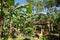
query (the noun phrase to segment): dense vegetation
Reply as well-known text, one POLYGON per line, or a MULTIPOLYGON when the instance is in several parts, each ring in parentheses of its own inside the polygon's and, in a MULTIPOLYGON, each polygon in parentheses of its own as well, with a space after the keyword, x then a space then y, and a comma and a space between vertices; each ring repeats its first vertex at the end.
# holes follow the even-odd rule
POLYGON ((57 10, 57 8, 51 8, 56 5, 56 4, 55 5, 53 3, 57 3, 52 0, 47 0, 43 2, 39 0, 38 1, 35 1, 35 0, 27 0, 27 3, 25 3, 24 5, 21 6, 19 6, 18 2, 17 4, 14 4, 14 0, 11 0, 9 1, 9 0, 2 0, 2 1, 0 1, 0 8, 1 10, 0 10, 0 38, 1 38, 1 40, 11 40, 14 39, 14 40, 23 40, 23 39, 25 40, 30 40, 31 39, 31 40, 34 40, 35 37, 35 40, 39 39, 39 40, 57 40, 57 38, 59 38, 60 35, 60 10, 57 10), (37 34, 38 33, 36 29, 38 28, 38 31, 40 30, 41 32, 42 30, 39 29, 45 29, 47 27, 47 25, 45 25, 44 23, 43 24, 41 24, 41 26, 40 25, 36 25, 36 23, 39 24, 39 22, 46 22, 46 21, 51 21, 53 26, 52 27, 53 27, 53 30, 50 30, 49 33, 54 33, 54 34, 56 33, 59 34, 58 37, 56 36, 56 38, 52 38, 55 37, 55 35, 52 36, 52 35, 49 34, 49 35, 45 35, 45 34, 44 35, 41 35, 41 34, 37 34), (49 12, 46 12, 46 14, 41 12, 43 10, 46 8, 49 10, 49 12), (40 36, 37 38, 37 36, 40 36), (42 25, 44 25, 43 27, 42 25), (36 36, 36 35, 38 35, 36 36), (34 12, 35 11, 35 12, 34 12), (38 23, 37 22, 38 22, 38 23), (37 33, 36 32, 37 32, 37 33), (51 36, 51 37, 50 36, 51 36), (24 39, 25 38, 25 39, 24 39), (27 38, 28 38, 28 39, 27 38), (36 38, 37 38, 37 39, 36 38))

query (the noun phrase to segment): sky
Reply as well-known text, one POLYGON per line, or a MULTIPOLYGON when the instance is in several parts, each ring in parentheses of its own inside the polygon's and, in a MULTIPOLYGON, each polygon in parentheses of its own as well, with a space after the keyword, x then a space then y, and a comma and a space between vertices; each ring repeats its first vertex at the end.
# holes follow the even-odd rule
POLYGON ((18 3, 21 5, 25 3, 27 1, 25 0, 15 0, 15 4, 18 3))

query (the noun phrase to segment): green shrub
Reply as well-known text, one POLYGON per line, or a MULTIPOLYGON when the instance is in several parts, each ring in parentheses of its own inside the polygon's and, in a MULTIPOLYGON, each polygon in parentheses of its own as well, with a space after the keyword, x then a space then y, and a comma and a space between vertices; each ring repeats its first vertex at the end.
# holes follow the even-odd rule
POLYGON ((29 35, 27 36, 31 36, 33 33, 33 28, 29 27, 28 27, 26 28, 25 29, 24 34, 29 35))
POLYGON ((24 40, 20 37, 19 37, 17 38, 15 39, 17 40, 24 40))
POLYGON ((48 36, 46 35, 40 35, 39 38, 39 40, 48 40, 48 36))

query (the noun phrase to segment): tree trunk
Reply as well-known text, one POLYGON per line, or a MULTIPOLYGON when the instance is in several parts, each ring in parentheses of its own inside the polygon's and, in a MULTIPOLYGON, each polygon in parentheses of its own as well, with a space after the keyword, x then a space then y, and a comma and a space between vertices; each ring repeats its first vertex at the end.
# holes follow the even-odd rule
POLYGON ((1 6, 0 13, 0 37, 4 36, 3 35, 3 31, 2 33, 3 30, 4 22, 4 15, 2 9, 3 11, 2 1, 4 0, 1 0, 0 3, 0 8, 1 6))

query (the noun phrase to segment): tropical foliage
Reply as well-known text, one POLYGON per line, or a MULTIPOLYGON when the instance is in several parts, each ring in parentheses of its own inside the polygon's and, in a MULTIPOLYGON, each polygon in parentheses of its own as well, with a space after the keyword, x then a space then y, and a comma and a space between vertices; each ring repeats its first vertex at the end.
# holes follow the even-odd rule
MULTIPOLYGON (((35 34, 36 34, 36 29, 37 29, 37 26, 35 25, 37 21, 39 23, 40 20, 42 22, 43 21, 44 22, 44 21, 51 21, 53 26, 53 32, 57 32, 60 35, 60 13, 59 14, 57 9, 54 9, 53 13, 51 10, 53 9, 52 7, 56 5, 53 5, 54 2, 53 2, 53 0, 50 1, 50 0, 48 0, 44 2, 42 0, 40 1, 40 0, 36 1, 35 0, 27 0, 27 3, 25 3, 24 5, 21 6, 19 5, 18 5, 18 3, 17 4, 14 4, 14 0, 3 0, 0 2, 0 8, 1 10, 0 10, 0 37, 2 40, 12 40, 13 38, 16 38, 16 40, 23 40, 25 37, 31 38, 31 37, 33 38, 33 37, 35 37, 35 34), (46 13, 45 15, 44 13, 41 13, 42 10, 44 10, 44 8, 47 8, 49 10, 49 12, 46 13), (35 12, 34 11, 35 10, 35 12), (51 12, 50 11, 51 11, 51 12)), ((48 38, 49 36, 46 35, 43 35, 39 37, 39 40, 48 40, 48 38), (43 39, 42 39, 43 36, 43 39)), ((41 27, 38 27, 41 28, 41 27)), ((46 25, 45 25, 46 26, 46 25)))

